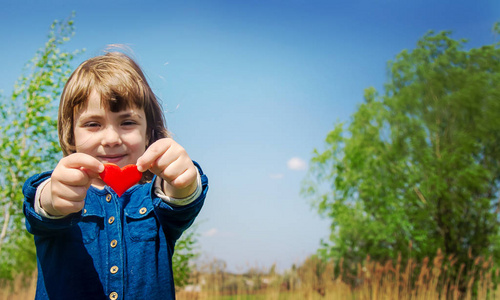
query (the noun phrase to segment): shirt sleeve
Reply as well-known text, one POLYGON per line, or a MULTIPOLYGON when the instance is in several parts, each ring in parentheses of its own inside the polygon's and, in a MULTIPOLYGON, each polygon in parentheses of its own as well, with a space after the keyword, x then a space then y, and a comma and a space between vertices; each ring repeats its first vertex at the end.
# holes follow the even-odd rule
POLYGON ((41 206, 41 195, 42 191, 45 187, 50 181, 50 178, 42 182, 38 187, 36 191, 34 202, 34 208, 36 213, 46 218, 53 219, 60 219, 66 217, 64 216, 53 216, 47 213, 41 206))
POLYGON ((164 180, 157 176, 154 183, 154 189, 155 195, 164 201, 174 206, 184 206, 190 204, 200 196, 202 192, 202 188, 201 177, 199 172, 197 172, 197 187, 195 191, 189 196, 185 198, 176 198, 170 197, 164 194, 162 186, 163 181, 164 180))
POLYGON ((37 191, 39 186, 48 179, 50 178, 51 172, 49 171, 30 177, 23 186, 24 201, 23 206, 23 211, 26 218, 26 228, 29 233, 36 235, 45 235, 52 234, 57 231, 65 230, 77 224, 81 218, 81 212, 68 215, 58 219, 49 218, 39 214, 35 211, 37 191))
POLYGON ((173 205, 158 196, 155 191, 154 184, 151 189, 151 193, 153 197, 153 203, 159 221, 162 225, 165 233, 169 240, 175 242, 182 234, 192 224, 199 213, 205 201, 208 190, 208 180, 207 176, 203 171, 197 162, 193 161, 198 170, 201 183, 199 182, 198 188, 201 190, 195 192, 190 196, 185 199, 193 198, 189 204, 180 205, 173 205))

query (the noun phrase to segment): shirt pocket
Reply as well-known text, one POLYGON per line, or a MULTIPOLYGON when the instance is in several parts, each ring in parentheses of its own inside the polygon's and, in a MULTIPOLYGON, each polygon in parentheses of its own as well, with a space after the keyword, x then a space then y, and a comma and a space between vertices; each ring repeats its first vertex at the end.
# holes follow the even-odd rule
POLYGON ((125 221, 126 232, 129 238, 134 241, 152 241, 156 239, 158 234, 158 230, 159 224, 157 220, 152 206, 143 206, 143 207, 127 209, 125 211, 125 221))
POLYGON ((100 230, 102 230, 104 226, 104 219, 102 216, 90 215, 84 215, 80 221, 69 229, 66 233, 64 238, 67 242, 76 243, 82 243, 87 244, 91 243, 97 239, 99 235, 100 230))
POLYGON ((86 244, 93 242, 99 236, 99 232, 103 227, 104 222, 104 218, 100 216, 94 216, 90 215, 92 216, 84 216, 80 222, 78 224, 79 229, 80 227, 83 243, 86 244))

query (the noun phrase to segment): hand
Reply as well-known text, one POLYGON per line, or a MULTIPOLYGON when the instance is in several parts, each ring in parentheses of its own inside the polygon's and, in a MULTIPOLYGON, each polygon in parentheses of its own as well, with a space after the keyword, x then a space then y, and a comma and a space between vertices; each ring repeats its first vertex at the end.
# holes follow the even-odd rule
POLYGON ((175 198, 184 198, 189 196, 196 190, 197 184, 197 169, 183 147, 170 138, 163 138, 158 140, 148 147, 143 155, 138 159, 137 164, 138 170, 142 172, 148 169, 153 173, 161 177, 164 181, 163 187, 165 195, 175 198))
POLYGON ((81 153, 75 153, 61 159, 52 174, 51 179, 47 186, 43 190, 41 196, 41 205, 44 210, 51 215, 56 216, 63 216, 80 211, 84 208, 86 193, 94 178, 99 178, 99 174, 104 170, 104 165, 97 159, 89 155, 81 153))

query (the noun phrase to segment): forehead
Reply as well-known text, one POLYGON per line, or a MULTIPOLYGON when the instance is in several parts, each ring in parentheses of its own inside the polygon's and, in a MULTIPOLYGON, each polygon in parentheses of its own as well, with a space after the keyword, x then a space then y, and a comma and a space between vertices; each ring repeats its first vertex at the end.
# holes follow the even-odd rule
POLYGON ((105 107, 102 106, 101 99, 101 97, 94 89, 90 94, 86 102, 86 104, 79 110, 84 111, 101 110, 105 110, 105 107))
POLYGON ((135 106, 131 107, 122 106, 119 111, 115 111, 110 109, 110 105, 106 105, 107 100, 101 101, 101 95, 94 90, 89 95, 88 99, 84 104, 79 107, 75 108, 74 113, 75 118, 78 118, 88 116, 104 115, 107 113, 118 113, 120 114, 125 112, 129 114, 139 115, 139 117, 145 117, 144 109, 136 107, 135 106))

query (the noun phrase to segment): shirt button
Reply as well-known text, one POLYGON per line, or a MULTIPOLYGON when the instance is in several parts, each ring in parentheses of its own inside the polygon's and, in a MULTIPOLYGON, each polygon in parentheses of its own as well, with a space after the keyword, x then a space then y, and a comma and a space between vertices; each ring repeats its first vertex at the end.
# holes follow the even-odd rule
POLYGON ((144 214, 147 212, 147 208, 146 207, 142 207, 139 211, 139 213, 143 215, 144 214))
POLYGON ((117 240, 115 239, 111 241, 110 245, 113 249, 114 248, 117 246, 117 240))
POLYGON ((83 213, 86 214, 87 212, 86 208, 85 210, 84 208, 83 213))
POLYGON ((112 274, 116 274, 118 271, 118 267, 116 266, 112 266, 114 267, 111 267, 110 271, 112 274))
POLYGON ((111 224, 114 222, 115 218, 112 216, 108 219, 108 223, 111 224))
POLYGON ((111 294, 110 292, 109 299, 114 300, 118 299, 118 293, 114 292, 112 292, 111 294))
POLYGON ((107 202, 110 202, 112 197, 111 194, 107 194, 106 199, 107 202))

